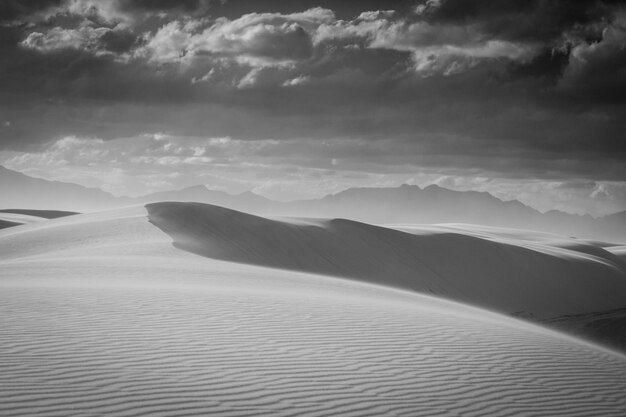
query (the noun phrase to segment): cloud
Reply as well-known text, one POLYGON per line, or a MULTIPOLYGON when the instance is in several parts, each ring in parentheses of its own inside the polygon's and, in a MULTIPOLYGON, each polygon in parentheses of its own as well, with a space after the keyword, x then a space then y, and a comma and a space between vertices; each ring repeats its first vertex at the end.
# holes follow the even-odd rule
POLYGON ((521 1, 515 0, 502 0, 495 2, 484 0, 466 1, 460 0, 427 1, 425 6, 419 10, 421 14, 427 21, 459 25, 475 25, 486 35, 504 40, 532 42, 547 42, 559 40, 564 34, 604 19, 610 11, 612 4, 620 4, 619 1, 582 0, 573 2, 566 0, 554 0, 550 1, 538 0, 521 1))
POLYGON ((626 89, 626 10, 618 12, 613 21, 603 29, 601 40, 591 43, 581 43, 573 47, 569 56, 568 64, 559 83, 559 88, 564 91, 573 93, 580 99, 598 101, 616 101, 626 105, 626 97, 623 93, 626 89))
MULTIPOLYGON (((205 21, 170 22, 146 38, 146 43, 138 53, 157 63, 183 63, 187 65, 196 58, 199 65, 210 65, 212 57, 229 57, 239 64, 257 68, 269 66, 290 68, 326 54, 315 51, 331 48, 360 49, 381 49, 412 53, 414 63, 413 67, 417 72, 442 73, 447 74, 463 71, 473 66, 477 60, 505 58, 512 60, 526 61, 534 56, 537 51, 537 46, 487 39, 472 27, 433 24, 423 21, 411 22, 403 18, 396 18, 392 11, 363 12, 352 21, 337 20, 332 10, 315 8, 298 13, 287 14, 271 13, 250 13, 233 20, 219 18, 207 27, 205 21)), ((236 84, 248 84, 250 76, 248 71, 248 78, 236 84)))
POLYGON ((119 0, 110 0, 106 1, 92 0, 65 0, 54 12, 56 13, 48 18, 54 19, 55 15, 61 17, 65 15, 73 16, 84 19, 92 23, 103 25, 113 25, 117 24, 132 25, 134 22, 134 17, 119 8, 119 0))
POLYGON ((410 52, 413 59, 413 69, 420 75, 442 74, 447 75, 464 71, 474 66, 480 60, 505 58, 509 60, 524 62, 535 56, 538 51, 537 45, 512 42, 505 40, 487 38, 476 26, 433 23, 424 20, 414 21, 404 18, 396 19, 394 13, 372 12, 362 14, 354 21, 339 21, 323 25, 317 31, 315 37, 316 42, 331 42, 337 40, 348 40, 365 48, 382 49, 410 52))
POLYGON ((67 14, 84 17, 92 22, 110 25, 121 24, 127 27, 138 26, 143 22, 152 18, 162 19, 175 17, 182 18, 201 15, 208 12, 212 4, 220 0, 108 0, 104 1, 96 0, 59 0, 59 5, 56 9, 56 14, 60 15, 67 14))
POLYGON ((48 52, 60 49, 82 49, 97 54, 101 44, 101 38, 108 33, 113 32, 107 28, 94 28, 89 26, 85 26, 77 29, 66 29, 59 27, 55 27, 43 33, 37 32, 31 32, 25 40, 20 44, 26 48, 34 49, 43 52, 48 52))
POLYGON ((288 87, 293 87, 295 86, 307 84, 309 81, 310 83, 311 77, 301 75, 296 77, 295 78, 289 79, 283 83, 283 86, 288 87))
POLYGON ((197 26, 197 22, 193 22, 182 23, 178 21, 173 21, 164 25, 154 34, 145 38, 145 45, 135 53, 147 57, 151 61, 157 63, 164 63, 179 62, 185 58, 188 53, 188 47, 192 38, 192 30, 197 26))
POLYGON ((206 55, 224 57, 229 57, 241 63, 256 66, 280 66, 309 58, 314 50, 309 32, 315 25, 333 18, 332 11, 316 8, 304 12, 285 15, 273 13, 258 14, 252 13, 244 15, 237 19, 219 18, 207 27, 204 21, 171 22, 163 26, 153 35, 149 36, 142 52, 149 56, 151 60, 159 63, 178 62, 187 56, 201 56, 206 55))
POLYGON ((219 53, 266 59, 271 62, 290 61, 296 61, 310 57, 312 52, 312 43, 309 35, 298 21, 291 16, 277 19, 277 16, 267 15, 254 16, 246 15, 234 21, 221 20, 193 39, 193 48, 199 53, 219 53))
POLYGON ((169 12, 176 11, 190 14, 202 12, 206 12, 212 3, 219 2, 221 0, 117 0, 119 8, 126 11, 145 12, 169 12))
POLYGON ((135 35, 131 30, 119 29, 117 30, 111 30, 107 31, 99 38, 102 48, 103 48, 115 54, 122 54, 130 52, 131 49, 139 44, 139 36, 135 35))
POLYGON ((49 9, 60 6, 64 0, 5 0, 0 3, 0 22, 6 22, 19 21, 26 17, 35 15, 44 12, 49 9))

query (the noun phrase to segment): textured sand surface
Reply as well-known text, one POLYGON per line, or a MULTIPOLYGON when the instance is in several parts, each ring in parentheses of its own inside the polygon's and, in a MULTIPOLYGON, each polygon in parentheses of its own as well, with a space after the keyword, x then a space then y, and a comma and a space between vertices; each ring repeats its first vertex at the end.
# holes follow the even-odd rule
MULTIPOLYGON (((559 415, 568 416, 623 416, 626 411, 626 359, 588 345, 511 320, 420 296, 390 292, 379 288, 363 288, 351 283, 333 288, 332 284, 312 282, 316 277, 297 277, 301 285, 286 287, 271 277, 250 275, 234 284, 221 277, 210 278, 210 283, 162 279, 156 284, 150 279, 124 284, 122 276, 128 267, 108 269, 109 285, 99 285, 91 279, 59 280, 6 279, 2 289, 0 351, 0 416, 117 415, 224 415, 485 416, 559 415)), ((77 262, 77 272, 85 271, 77 262)))
POLYGON ((0 416, 337 416, 626 416, 626 358, 585 342, 486 311, 422 295, 356 281, 203 258, 174 248, 168 235, 149 223, 145 209, 138 207, 20 226, 0 233, 0 416))

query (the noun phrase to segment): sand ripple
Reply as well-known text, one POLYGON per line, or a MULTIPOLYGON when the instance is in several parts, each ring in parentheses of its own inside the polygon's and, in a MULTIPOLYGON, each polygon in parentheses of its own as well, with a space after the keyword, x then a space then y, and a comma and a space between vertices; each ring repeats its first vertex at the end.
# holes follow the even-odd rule
POLYGON ((0 337, 0 416, 256 416, 260 415, 285 416, 626 416, 626 361, 622 357, 503 318, 501 322, 436 309, 351 296, 315 298, 208 288, 90 288, 85 286, 36 288, 15 286, 3 289, 0 307, 2 330, 0 337))

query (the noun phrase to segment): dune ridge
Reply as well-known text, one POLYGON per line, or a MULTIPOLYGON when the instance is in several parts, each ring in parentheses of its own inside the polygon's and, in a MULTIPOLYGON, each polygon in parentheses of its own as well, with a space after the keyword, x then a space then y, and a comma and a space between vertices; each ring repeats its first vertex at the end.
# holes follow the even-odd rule
POLYGON ((509 314, 513 313, 542 318, 594 312, 624 307, 626 303, 626 269, 621 259, 605 249, 586 242, 566 238, 526 235, 516 240, 511 230, 497 236, 495 229, 466 233, 459 229, 427 226, 408 229, 391 229, 343 219, 325 220, 305 219, 269 219, 215 206, 198 203, 163 202, 146 205, 150 221, 172 237, 176 247, 207 257, 229 261, 350 278, 436 295, 509 314))

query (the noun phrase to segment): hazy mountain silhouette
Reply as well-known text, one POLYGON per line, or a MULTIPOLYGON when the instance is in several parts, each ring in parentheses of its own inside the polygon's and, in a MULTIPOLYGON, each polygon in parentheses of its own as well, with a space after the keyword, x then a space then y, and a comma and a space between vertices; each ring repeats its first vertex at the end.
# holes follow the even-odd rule
POLYGON ((148 203, 162 201, 189 201, 204 202, 245 211, 257 211, 275 203, 263 197, 250 192, 245 192, 238 195, 232 195, 225 192, 210 190, 205 185, 198 185, 178 190, 154 193, 139 197, 118 197, 98 189, 85 187, 77 184, 35 178, 0 166, 0 209, 20 209, 21 213, 25 209, 48 210, 67 210, 84 212, 95 211, 127 205, 148 203))
POLYGON ((235 195, 220 191, 211 190, 202 184, 178 190, 154 193, 139 197, 116 197, 101 190, 68 183, 33 178, 0 166, 0 208, 7 208, 86 211, 95 211, 118 206, 166 201, 191 201, 211 204, 255 214, 334 218, 346 218, 371 223, 465 223, 536 230, 572 236, 612 241, 626 241, 626 211, 595 219, 588 215, 580 216, 554 210, 542 213, 516 200, 503 201, 486 192, 467 191, 463 192, 450 190, 433 185, 423 188, 411 184, 393 188, 352 188, 320 199, 302 200, 290 202, 276 202, 251 192, 235 195))
POLYGON ((626 211, 622 211, 603 217, 604 222, 605 221, 612 222, 621 222, 626 223, 626 211))
POLYGON ((148 203, 164 201, 202 202, 243 211, 248 212, 263 212, 270 211, 276 205, 281 204, 251 192, 246 192, 235 195, 227 193, 222 191, 212 190, 203 185, 197 185, 177 190, 153 193, 148 195, 131 199, 133 202, 142 203, 148 203))
MULTIPOLYGON (((396 188, 353 188, 321 199, 288 203, 293 211, 284 214, 297 215, 298 212, 306 209, 320 217, 348 217, 356 220, 373 223, 468 223, 504 227, 538 230, 568 235, 582 236, 598 238, 606 238, 605 233, 601 235, 595 233, 595 228, 599 226, 598 221, 588 215, 580 216, 554 210, 546 213, 542 213, 516 200, 503 201, 486 192, 467 191, 463 192, 450 190, 433 185, 424 188, 408 185, 403 185, 396 188)), ((614 230, 614 237, 626 237, 626 228, 622 222, 618 230, 614 230)), ((612 220, 607 220, 612 224, 620 222, 612 220)))
POLYGON ((55 181, 51 181, 32 177, 0 166, 0 209, 29 209, 50 210, 87 211, 100 210, 120 205, 120 200, 110 194, 99 189, 85 187, 77 184, 55 181))

